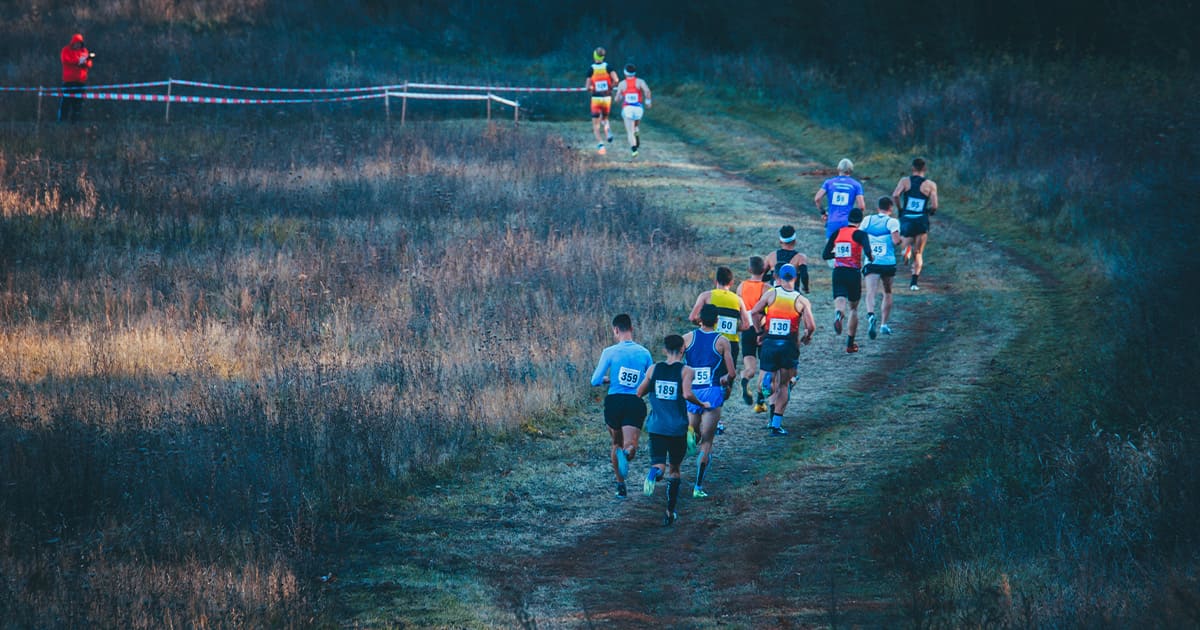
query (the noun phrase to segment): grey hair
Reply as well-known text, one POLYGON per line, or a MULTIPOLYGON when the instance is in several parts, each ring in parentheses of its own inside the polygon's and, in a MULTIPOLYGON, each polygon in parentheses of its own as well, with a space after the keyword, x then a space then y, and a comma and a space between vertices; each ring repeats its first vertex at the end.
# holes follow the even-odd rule
POLYGON ((853 162, 847 158, 843 158, 838 162, 837 169, 840 174, 847 174, 852 172, 854 168, 853 162))

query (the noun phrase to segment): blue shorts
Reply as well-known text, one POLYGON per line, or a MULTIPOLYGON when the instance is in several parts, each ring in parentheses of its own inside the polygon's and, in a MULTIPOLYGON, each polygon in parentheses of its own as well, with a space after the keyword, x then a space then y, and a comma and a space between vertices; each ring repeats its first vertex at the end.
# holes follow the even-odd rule
POLYGON ((839 220, 828 220, 826 227, 826 238, 827 240, 833 236, 838 230, 849 225, 848 219, 844 218, 839 220))
MULTIPOLYGON (((724 402, 724 391, 722 387, 717 385, 700 388, 694 388, 693 391, 696 397, 703 402, 707 402, 715 409, 720 408, 724 402)), ((703 407, 696 405, 689 401, 687 404, 687 409, 688 413, 699 414, 706 411, 703 407)))

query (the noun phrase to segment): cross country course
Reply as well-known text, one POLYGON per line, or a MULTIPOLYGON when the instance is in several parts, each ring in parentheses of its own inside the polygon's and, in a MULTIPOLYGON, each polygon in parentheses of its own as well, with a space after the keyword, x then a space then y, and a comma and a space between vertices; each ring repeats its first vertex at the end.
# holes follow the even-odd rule
MULTIPOLYGON (((741 404, 736 389, 723 414, 727 432, 718 438, 706 481, 707 499, 691 499, 694 462, 685 459, 678 522, 662 528, 663 493, 642 497, 640 481, 649 462, 646 436, 630 466, 630 498, 614 499, 607 437, 597 402, 498 444, 462 472, 423 484, 404 500, 388 507, 371 528, 355 532, 327 587, 344 625, 375 627, 519 627, 536 628, 647 627, 893 627, 904 623, 902 580, 873 561, 871 530, 886 518, 880 507, 883 483, 937 455, 954 420, 970 412, 996 376, 992 369, 1001 353, 1025 352, 1054 310, 1045 270, 1003 246, 953 211, 962 192, 943 188, 943 212, 934 218, 920 293, 907 291, 907 265, 898 270, 892 335, 867 340, 864 308, 860 309, 859 354, 845 354, 845 336, 834 336, 830 270, 819 258, 825 235, 810 198, 842 153, 856 160, 856 176, 870 175, 870 149, 831 141, 832 135, 784 114, 669 110, 661 100, 643 124, 641 157, 630 161, 619 118, 613 121, 615 140, 606 156, 595 156, 588 122, 546 125, 573 144, 619 185, 639 188, 652 200, 672 208, 699 230, 697 246, 712 263, 688 295, 711 288, 712 268, 725 263, 742 280, 748 256, 772 252, 780 224, 793 223, 799 232, 798 249, 809 256, 817 331, 812 344, 801 350, 799 378, 783 423, 792 435, 774 438, 764 429, 768 418, 741 404)), ((886 176, 864 177, 868 207, 892 189, 905 163, 888 164, 886 176)), ((635 325, 635 339, 660 356, 659 340, 641 337, 635 325)), ((679 332, 685 332, 688 303, 679 305, 679 332)))

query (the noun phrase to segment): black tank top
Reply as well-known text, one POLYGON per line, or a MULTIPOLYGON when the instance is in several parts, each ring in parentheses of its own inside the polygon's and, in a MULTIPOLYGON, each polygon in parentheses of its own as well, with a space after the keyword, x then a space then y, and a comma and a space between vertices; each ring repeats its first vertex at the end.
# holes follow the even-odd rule
POLYGON ((763 280, 765 283, 770 284, 774 282, 776 272, 784 265, 789 263, 799 252, 796 250, 788 250, 780 248, 776 250, 776 262, 773 268, 764 275, 763 280))
POLYGON ((909 190, 905 192, 900 217, 904 219, 917 219, 926 216, 926 207, 928 203, 928 196, 922 193, 920 189, 926 178, 916 175, 910 175, 910 185, 909 190))

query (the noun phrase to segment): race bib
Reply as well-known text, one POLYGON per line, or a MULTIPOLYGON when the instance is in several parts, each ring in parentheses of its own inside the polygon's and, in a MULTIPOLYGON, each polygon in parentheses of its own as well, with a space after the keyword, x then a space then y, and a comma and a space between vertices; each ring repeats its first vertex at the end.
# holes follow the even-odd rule
POLYGON ((639 100, 639 94, 635 92, 626 92, 624 95, 624 102, 627 104, 638 104, 639 100))
POLYGON ((661 400, 678 400, 678 383, 670 381, 656 381, 656 397, 661 400))
POLYGON ((706 367, 701 368, 694 368, 694 374, 693 385, 700 386, 708 386, 712 384, 712 368, 706 367))
POLYGON ((905 209, 907 212, 918 213, 923 212, 926 203, 925 199, 909 197, 907 200, 905 209))
POLYGON ((623 386, 630 387, 636 387, 640 381, 641 377, 641 372, 632 368, 624 367, 620 367, 618 373, 618 383, 623 386))
POLYGON ((871 242, 871 250, 873 257, 877 258, 882 257, 886 255, 887 249, 885 242, 871 242))
POLYGON ((831 197, 831 204, 838 206, 846 206, 850 205, 850 198, 849 193, 839 191, 833 193, 831 197))
POLYGON ((734 334, 737 330, 737 319, 729 316, 718 316, 718 320, 716 326, 716 332, 724 334, 734 334))
POLYGON ((835 258, 848 258, 852 257, 852 246, 850 243, 842 242, 837 242, 834 246, 834 252, 835 258))
POLYGON ((609 82, 606 80, 596 80, 594 82, 595 90, 599 92, 607 92, 609 89, 609 82))
POLYGON ((771 319, 768 328, 768 335, 785 336, 791 334, 791 324, 790 320, 784 319, 771 319))

